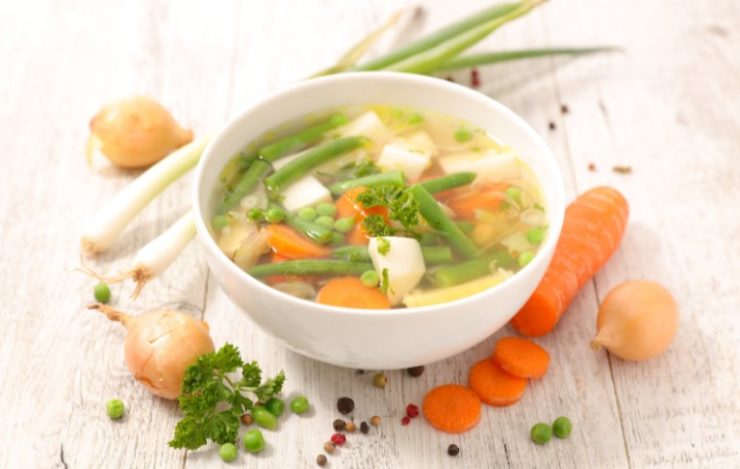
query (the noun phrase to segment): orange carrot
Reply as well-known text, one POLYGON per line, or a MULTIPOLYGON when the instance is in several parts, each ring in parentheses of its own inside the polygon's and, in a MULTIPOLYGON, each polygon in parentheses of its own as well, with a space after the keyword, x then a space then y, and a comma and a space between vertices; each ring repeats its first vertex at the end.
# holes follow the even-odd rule
POLYGON ((337 214, 338 218, 344 218, 354 216, 356 221, 361 221, 364 217, 362 207, 356 200, 357 196, 366 190, 366 187, 359 186, 348 190, 342 194, 336 202, 337 214))
POLYGON ((386 295, 381 292, 378 288, 372 288, 364 286, 359 278, 350 276, 334 278, 327 282, 318 292, 316 300, 318 303, 336 306, 345 307, 367 309, 390 309, 390 303, 386 295))
POLYGON ((479 422, 481 410, 481 402, 477 394, 467 387, 455 384, 446 384, 431 389, 424 398, 422 406, 424 416, 429 423, 438 430, 450 433, 461 433, 471 429, 479 422))
POLYGON ((502 370, 491 358, 487 358, 478 362, 470 368, 468 380, 470 386, 484 403, 494 406, 509 406, 519 401, 523 395, 526 388, 527 380, 511 375, 502 370))
POLYGON ((271 224, 266 228, 268 233, 268 245, 276 252, 282 256, 291 259, 327 257, 331 255, 331 249, 320 245, 305 237, 286 225, 282 224, 271 224))
POLYGON ((603 265, 617 248, 626 227, 629 209, 626 199, 616 190, 609 187, 597 187, 582 194, 571 203, 567 209, 561 234, 552 260, 541 282, 529 300, 511 321, 512 325, 521 333, 528 336, 543 336, 553 329, 580 289, 603 265))
POLYGON ((361 223, 356 223, 348 234, 347 239, 348 244, 353 245, 367 245, 369 242, 369 238, 366 231, 361 223))
POLYGON ((501 339, 495 344, 492 358, 504 371, 514 376, 521 378, 539 378, 545 375, 549 365, 550 357, 547 351, 538 345, 526 339, 515 337, 506 337, 501 339))
POLYGON ((504 193, 506 186, 505 184, 494 184, 483 187, 479 187, 474 190, 467 189, 464 193, 451 197, 446 203, 455 213, 458 218, 471 219, 475 217, 475 210, 494 210, 498 208, 505 198, 504 193))

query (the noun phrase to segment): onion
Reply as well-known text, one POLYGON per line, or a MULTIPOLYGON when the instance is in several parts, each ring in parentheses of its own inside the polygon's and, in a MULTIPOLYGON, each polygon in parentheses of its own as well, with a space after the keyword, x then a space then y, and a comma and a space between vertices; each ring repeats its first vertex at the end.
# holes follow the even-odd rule
POLYGON ((135 96, 122 99, 104 105, 91 120, 90 124, 92 145, 88 145, 88 158, 91 154, 92 146, 97 146, 110 161, 117 166, 125 168, 140 168, 149 166, 158 161, 176 149, 190 142, 193 137, 192 131, 182 128, 174 119, 167 109, 153 99, 142 96, 135 96))
POLYGON ((154 394, 167 399, 175 399, 179 396, 183 377, 187 368, 201 355, 214 350, 214 344, 210 336, 207 323, 194 318, 189 314, 172 309, 165 309, 148 312, 137 316, 131 316, 106 305, 94 304, 87 307, 91 309, 97 309, 104 313, 110 320, 122 323, 128 332, 125 342, 125 357, 127 366, 136 380, 154 394))
POLYGON ((662 286, 654 282, 643 280, 635 280, 622 283, 609 292, 600 307, 597 320, 597 334, 591 343, 593 349, 605 348, 622 359, 640 361, 655 357, 667 349, 676 333, 679 319, 677 305, 671 294, 662 286))

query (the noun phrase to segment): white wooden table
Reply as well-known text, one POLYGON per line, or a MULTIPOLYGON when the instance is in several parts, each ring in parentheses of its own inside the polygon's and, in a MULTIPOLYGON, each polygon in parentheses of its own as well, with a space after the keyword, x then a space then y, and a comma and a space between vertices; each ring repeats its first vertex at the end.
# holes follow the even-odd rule
MULTIPOLYGON (((512 332, 506 329, 469 351, 430 366, 417 380, 395 370, 385 391, 370 386, 370 376, 308 360, 277 345, 237 311, 211 279, 195 244, 136 301, 129 300, 130 284, 113 290, 116 306, 138 312, 172 300, 200 306, 217 342, 232 341, 270 372, 286 369, 288 393, 301 391, 312 399, 312 415, 283 421, 279 433, 265 432, 270 448, 257 457, 240 454, 240 467, 310 467, 331 432, 336 397, 353 396, 358 417, 383 416, 384 425, 370 436, 357 435, 330 460, 330 467, 607 467, 740 467, 740 361, 738 357, 740 284, 740 3, 734 0, 602 0, 596 1, 558 0, 494 34, 482 47, 505 49, 525 46, 617 44, 626 52, 572 61, 548 60, 487 68, 482 72, 483 90, 518 112, 545 136, 558 157, 569 196, 601 183, 612 184, 625 193, 631 204, 631 221, 623 244, 607 267, 581 293, 554 333, 539 341, 554 355, 551 371, 544 379, 531 383, 522 402, 510 408, 486 408, 481 425, 461 437, 436 433, 421 418, 405 428, 399 422, 405 403, 417 402, 433 384, 464 380, 470 364, 488 354, 496 337, 512 332), (613 285, 630 278, 656 279, 671 288, 681 305, 681 327, 669 353, 647 363, 628 363, 589 349, 597 303, 613 285), (532 424, 567 414, 575 424, 571 439, 536 447, 527 436, 532 424), (454 441, 463 449, 455 460, 446 455, 446 446, 454 441), (631 165, 633 172, 624 176, 610 171, 613 165, 631 165)), ((179 413, 175 404, 154 398, 133 382, 123 363, 122 328, 83 308, 91 299, 91 280, 72 271, 78 264, 78 228, 83 220, 132 179, 132 175, 101 164, 91 172, 83 158, 88 119, 105 100, 138 92, 154 95, 198 133, 214 130, 260 97, 327 64, 402 3, 390 0, 237 1, 131 1, 34 0, 0 2, 0 238, 2 245, 0 288, 0 467, 145 468, 222 466, 213 449, 188 453, 166 447, 179 413), (122 424, 108 420, 103 403, 114 395, 122 398, 130 409, 122 424)), ((179 182, 144 212, 98 265, 113 273, 127 264, 136 251, 188 209, 190 179, 179 182)), ((425 30, 486 5, 488 1, 427 1, 425 30)))

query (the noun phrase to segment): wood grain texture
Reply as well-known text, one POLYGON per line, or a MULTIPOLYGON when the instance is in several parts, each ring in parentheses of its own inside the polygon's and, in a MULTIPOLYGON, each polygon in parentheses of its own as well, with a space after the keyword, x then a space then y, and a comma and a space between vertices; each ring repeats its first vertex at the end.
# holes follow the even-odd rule
MULTIPOLYGON (((292 353, 256 328, 228 299, 209 276, 195 244, 135 301, 128 300, 131 284, 112 290, 118 307, 140 312, 171 301, 189 304, 204 315, 218 344, 230 340, 271 373, 284 369, 289 377, 285 394, 306 393, 314 407, 306 417, 284 416, 278 432, 265 432, 269 448, 257 457, 240 454, 239 464, 249 467, 310 467, 330 433, 336 398, 345 395, 355 398, 357 420, 380 415, 385 423, 366 437, 357 433, 330 461, 330 467, 563 467, 739 467, 740 361, 737 356, 740 261, 740 168, 736 154, 740 146, 740 5, 734 1, 598 1, 559 0, 496 33, 480 49, 554 45, 617 44, 626 52, 570 61, 549 59, 482 69, 483 90, 522 115, 544 135, 558 157, 569 197, 598 184, 611 184, 623 191, 631 203, 631 222, 622 246, 608 265, 578 297, 554 333, 538 341, 553 353, 552 369, 544 379, 531 383, 521 404, 505 409, 485 408, 481 425, 461 436, 434 433, 420 418, 405 428, 399 422, 407 402, 419 403, 429 387, 449 381, 465 382, 468 366, 489 353, 496 338, 513 332, 507 328, 467 352, 429 366, 419 379, 394 370, 384 391, 371 386, 372 373, 360 374, 313 361, 292 353), (628 363, 588 349, 598 302, 617 282, 640 277, 661 280, 676 296, 683 312, 678 337, 667 355, 646 363, 628 363), (539 447, 527 440, 531 424, 567 414, 576 425, 570 439, 539 447), (452 441, 463 449, 455 460, 444 453, 452 441), (634 171, 626 176, 610 171, 613 165, 630 165, 634 171)), ((0 149, 0 238, 3 243, 0 310, 0 467, 211 467, 223 465, 212 448, 190 453, 166 447, 178 415, 176 405, 154 398, 133 383, 123 363, 121 327, 85 309, 93 281, 73 271, 78 264, 78 225, 133 177, 99 162, 92 172, 82 158, 89 116, 107 99, 137 92, 155 95, 198 134, 215 129, 261 97, 331 63, 342 51, 404 2, 316 0, 302 2, 108 1, 100 2, 35 0, 27 2, 0 2, 0 149), (130 408, 123 422, 110 422, 103 411, 105 400, 120 396, 130 408)), ((94 267, 110 274, 126 268, 137 249, 179 217, 189 204, 190 180, 186 177, 153 202, 94 267)), ((423 2, 428 14, 416 29, 428 30, 489 2, 431 0, 423 2)), ((469 75, 460 71, 453 78, 466 84, 469 75)))

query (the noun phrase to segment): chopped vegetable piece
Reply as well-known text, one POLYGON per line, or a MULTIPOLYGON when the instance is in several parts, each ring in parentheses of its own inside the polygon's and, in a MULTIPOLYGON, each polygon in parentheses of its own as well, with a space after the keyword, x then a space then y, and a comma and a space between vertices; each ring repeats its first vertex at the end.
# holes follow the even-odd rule
POLYGON ((446 204, 455 212, 456 216, 466 219, 474 219, 476 216, 476 211, 481 210, 492 212, 498 209, 504 200, 504 195, 503 190, 505 186, 502 184, 494 184, 485 186, 454 197, 446 201, 446 204))
POLYGON ((369 243, 368 250, 371 259, 376 271, 381 278, 385 278, 382 272, 387 272, 387 287, 386 291, 391 304, 395 305, 400 303, 404 295, 416 287, 424 275, 426 268, 420 244, 415 239, 400 237, 387 237, 383 238, 372 238, 369 243))
POLYGON ((348 232, 352 229, 355 223, 354 217, 349 217, 341 218, 335 221, 333 225, 334 230, 340 233, 346 234, 348 232))
POLYGON ((119 399, 110 399, 106 404, 106 410, 107 414, 111 419, 115 420, 119 419, 123 416, 125 408, 123 401, 119 399))
POLYGON ((526 388, 527 380, 508 374, 491 359, 487 358, 478 362, 470 369, 468 378, 470 387, 474 390, 481 400, 487 404, 494 406, 509 406, 519 401, 523 395, 526 388))
POLYGON ((514 376, 522 378, 539 378, 545 375, 549 365, 550 357, 547 351, 543 348, 529 340, 517 337, 505 337, 496 342, 494 349, 492 359, 505 371, 514 376))
MULTIPOLYGON (((268 233, 268 244, 273 250, 290 259, 297 259, 310 257, 315 258, 327 257, 331 254, 331 250, 316 243, 298 233, 286 225, 278 224, 266 226, 268 233)), ((262 267, 261 265, 254 268, 262 267)))
POLYGON ((435 199, 431 195, 423 186, 417 184, 408 189, 418 203, 419 207, 419 211, 426 221, 435 229, 445 236, 451 245, 462 255, 469 258, 473 258, 479 256, 479 251, 477 247, 455 224, 442 210, 435 199))
POLYGON ((422 186, 430 193, 432 194, 445 191, 470 184, 476 179, 476 173, 472 172, 459 172, 457 173, 449 174, 441 177, 424 181, 419 183, 422 186))
POLYGON ((330 203, 321 203, 316 206, 316 210, 319 216, 327 216, 333 218, 337 211, 336 207, 330 203))
POLYGON ((285 217, 285 212, 281 209, 277 207, 270 207, 265 214, 265 220, 269 223, 280 223, 285 217))
POLYGON ((379 282, 379 276, 374 270, 370 270, 365 272, 361 275, 360 279, 363 285, 369 288, 377 287, 379 282))
POLYGON ((316 219, 318 215, 318 213, 316 209, 311 207, 303 207, 305 208, 301 208, 298 212, 298 217, 304 220, 308 221, 312 221, 316 219))
POLYGON ((531 229, 527 231, 526 235, 527 241, 534 245, 539 245, 544 239, 545 232, 543 228, 536 227, 531 229))
POLYGON ((622 195, 611 187, 597 187, 582 194, 567 208, 561 235, 552 260, 541 282, 529 300, 511 321, 515 329, 524 335, 533 336, 545 335, 553 329, 581 287, 601 268, 618 246, 626 226, 628 214, 628 204, 622 195))
POLYGON ((493 253, 485 255, 481 258, 475 259, 452 265, 443 265, 435 268, 428 273, 428 277, 435 286, 442 287, 449 287, 475 279, 486 275, 492 272, 491 266, 507 268, 512 264, 508 261, 510 257, 506 251, 497 251, 493 253))
POLYGON ((331 280, 324 285, 319 291, 316 300, 318 303, 342 307, 368 309, 390 309, 390 304, 388 298, 376 288, 366 286, 358 277, 339 277, 331 280))
POLYGON ((314 241, 320 244, 325 244, 331 241, 333 237, 333 234, 331 230, 333 228, 333 224, 327 227, 325 222, 322 224, 318 223, 318 219, 311 221, 306 220, 302 218, 293 216, 289 216, 287 221, 291 228, 292 228, 314 241))
POLYGON ((455 384, 446 384, 434 388, 427 393, 424 399, 422 407, 424 416, 431 425, 438 430, 450 433, 460 433, 470 430, 479 422, 481 410, 481 402, 477 395, 469 388, 455 384))
POLYGON ((281 192, 292 183, 305 176, 313 169, 343 154, 361 147, 367 144, 367 139, 363 137, 346 137, 327 142, 312 148, 302 153, 294 160, 283 166, 270 176, 265 179, 265 184, 269 190, 275 193, 281 192))
POLYGON ((568 438, 572 430, 572 424, 570 420, 565 416, 561 416, 556 419, 553 423, 552 428, 553 433, 556 437, 560 439, 564 439, 568 438))
POLYGON ((313 275, 359 275, 368 270, 372 269, 372 264, 361 262, 351 262, 342 260, 318 259, 300 259, 298 260, 290 260, 274 264, 261 264, 252 268, 247 272, 251 275, 259 278, 271 275, 286 275, 290 276, 313 275))
POLYGON ((335 195, 340 195, 351 189, 359 187, 374 187, 382 185, 395 185, 400 187, 404 185, 404 177, 402 172, 398 171, 389 171, 387 172, 370 175, 333 184, 329 188, 330 192, 335 195))
POLYGON ((101 282, 96 284, 94 288, 94 296, 96 300, 100 303, 107 304, 110 300, 111 296, 111 292, 109 286, 105 283, 101 282))
POLYGON ((259 149, 258 154, 267 161, 273 162, 282 157, 300 149, 313 142, 317 141, 327 132, 347 123, 349 118, 342 114, 335 114, 325 121, 304 129, 298 132, 259 149))
POLYGON ((291 400, 290 405, 291 411, 296 414, 302 414, 306 413, 309 409, 309 403, 308 399, 304 396, 298 396, 291 400))
POLYGON ((466 142, 472 139, 473 135, 471 131, 465 127, 461 127, 454 132, 454 138, 457 142, 462 143, 466 142))
POLYGON ((254 190, 254 189, 272 169, 269 164, 259 160, 252 163, 248 169, 243 174, 231 192, 227 194, 223 201, 217 206, 216 214, 224 214, 239 204, 242 199, 254 190))
POLYGON ((422 174, 431 165, 431 151, 420 147, 404 139, 395 139, 384 146, 377 164, 387 171, 401 171, 407 180, 411 182, 417 182, 422 174))
POLYGON ((314 176, 307 175, 292 183, 284 189, 280 195, 282 206, 290 212, 295 212, 305 207, 313 206, 319 203, 329 202, 332 200, 330 191, 314 176))

